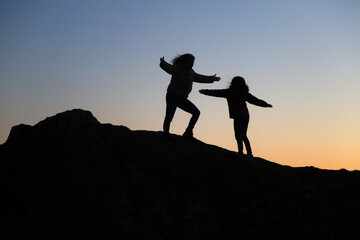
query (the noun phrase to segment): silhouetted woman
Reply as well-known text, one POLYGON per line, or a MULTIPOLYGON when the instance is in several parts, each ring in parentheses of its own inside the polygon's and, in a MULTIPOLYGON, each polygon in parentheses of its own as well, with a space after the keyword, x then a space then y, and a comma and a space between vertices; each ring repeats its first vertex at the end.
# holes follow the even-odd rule
POLYGON ((246 84, 244 78, 237 76, 233 78, 231 83, 228 89, 212 90, 200 90, 199 92, 205 95, 217 97, 222 97, 227 99, 229 111, 230 118, 234 119, 234 125, 235 137, 237 141, 239 155, 243 155, 243 141, 247 150, 247 155, 252 157, 252 151, 251 147, 250 142, 247 136, 247 132, 249 120, 249 112, 247 107, 246 102, 259 106, 264 107, 273 107, 266 102, 255 97, 249 93, 249 88, 246 84))
POLYGON ((193 129, 199 117, 200 112, 196 106, 192 102, 187 99, 189 94, 191 91, 193 82, 206 83, 212 83, 221 79, 215 75, 213 76, 207 76, 201 75, 195 72, 192 68, 194 64, 195 58, 192 54, 185 54, 176 56, 172 61, 173 65, 168 63, 164 60, 164 57, 160 58, 160 67, 166 72, 171 75, 172 75, 170 83, 167 89, 166 102, 166 115, 164 120, 163 129, 165 134, 168 135, 169 133, 170 124, 174 116, 177 107, 178 107, 188 113, 192 114, 190 121, 186 130, 182 136, 193 138, 193 129))

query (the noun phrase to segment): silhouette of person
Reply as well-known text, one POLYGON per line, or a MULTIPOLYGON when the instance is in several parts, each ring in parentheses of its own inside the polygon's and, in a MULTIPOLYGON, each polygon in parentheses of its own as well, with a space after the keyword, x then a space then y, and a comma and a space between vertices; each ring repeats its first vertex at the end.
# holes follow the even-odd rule
POLYGON ((171 75, 172 75, 170 83, 167 89, 166 100, 166 113, 163 125, 163 130, 165 135, 169 135, 170 124, 174 116, 176 109, 179 108, 186 112, 193 114, 189 122, 188 126, 183 135, 184 137, 193 138, 193 129, 199 117, 200 113, 199 109, 190 101, 187 98, 192 89, 193 82, 206 83, 212 83, 215 81, 219 81, 221 77, 217 77, 216 74, 212 76, 206 76, 196 73, 192 68, 194 64, 195 58, 192 54, 186 53, 188 54, 178 55, 172 60, 172 64, 170 64, 164 60, 164 57, 160 58, 160 67, 166 72, 171 75))
POLYGON ((227 99, 228 106, 230 118, 234 119, 234 127, 235 137, 237 141, 239 155, 243 156, 243 142, 244 142, 248 156, 252 157, 252 151, 251 147, 250 142, 247 136, 247 132, 249 121, 249 112, 246 103, 247 102, 257 106, 266 107, 270 108, 273 106, 262 100, 257 98, 249 93, 249 88, 245 81, 242 77, 237 76, 233 78, 229 88, 225 89, 213 90, 207 90, 203 89, 199 91, 202 94, 210 96, 218 97, 222 97, 227 99))

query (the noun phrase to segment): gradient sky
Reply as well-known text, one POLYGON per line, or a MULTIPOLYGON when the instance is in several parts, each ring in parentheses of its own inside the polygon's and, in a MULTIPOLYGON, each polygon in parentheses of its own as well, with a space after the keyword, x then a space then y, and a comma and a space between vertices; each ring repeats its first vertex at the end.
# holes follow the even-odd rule
MULTIPOLYGON (((252 94, 272 104, 272 109, 249 106, 251 116, 248 134, 255 155, 281 164, 293 166, 313 166, 326 169, 360 170, 360 0, 284 0, 190 1, 86 0, 53 0, 34 1, 0 0, 0 144, 5 142, 12 127, 21 123, 33 125, 49 116, 75 108, 89 109, 100 122, 126 126, 133 130, 161 131, 165 108, 165 95, 170 76, 159 68, 159 58, 163 56, 169 62, 175 55, 189 52, 196 56, 194 70, 205 75, 217 74, 223 80, 213 84, 195 84, 189 98, 202 112, 195 130, 195 137, 205 142, 231 150, 237 150, 231 121, 228 116, 226 100, 199 95, 198 90, 204 88, 213 89, 226 88, 233 76, 239 75, 245 78, 252 94)), ((170 129, 173 133, 182 134, 191 116, 178 110, 170 129)))

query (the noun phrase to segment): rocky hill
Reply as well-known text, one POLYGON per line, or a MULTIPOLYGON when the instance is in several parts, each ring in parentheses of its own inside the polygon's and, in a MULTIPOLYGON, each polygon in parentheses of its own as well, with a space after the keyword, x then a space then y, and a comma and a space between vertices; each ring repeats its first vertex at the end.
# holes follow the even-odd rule
POLYGON ((175 135, 165 138, 161 132, 141 131, 131 131, 126 127, 99 123, 89 111, 72 110, 47 118, 34 126, 22 125, 13 127, 6 143, 0 146, 0 239, 147 239, 151 240, 172 239, 357 239, 360 235, 360 172, 343 170, 335 171, 317 169, 312 167, 298 168, 283 166, 258 158, 251 159, 239 158, 236 153, 198 141, 191 141, 175 135))

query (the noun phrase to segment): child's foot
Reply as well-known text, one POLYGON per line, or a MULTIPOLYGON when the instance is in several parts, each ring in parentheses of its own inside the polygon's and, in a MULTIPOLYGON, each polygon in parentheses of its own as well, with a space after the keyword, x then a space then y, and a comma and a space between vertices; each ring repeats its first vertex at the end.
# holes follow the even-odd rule
POLYGON ((253 159, 254 158, 252 153, 247 153, 247 155, 246 156, 251 159, 253 159))

